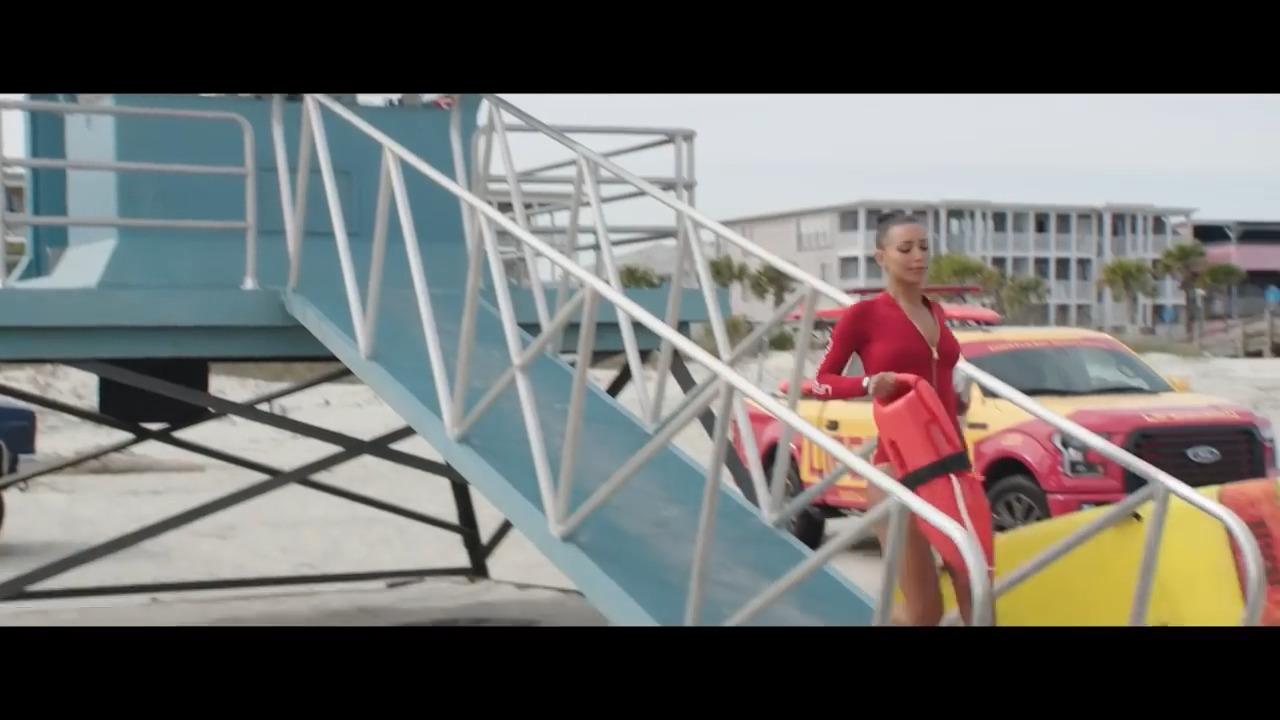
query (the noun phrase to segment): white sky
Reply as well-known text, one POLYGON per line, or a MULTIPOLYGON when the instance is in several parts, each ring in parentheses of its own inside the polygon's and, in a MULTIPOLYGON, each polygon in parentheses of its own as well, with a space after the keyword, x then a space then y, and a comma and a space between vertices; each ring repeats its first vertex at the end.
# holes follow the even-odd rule
MULTIPOLYGON (((1280 218, 1280 95, 697 95, 508 95, 509 100, 550 123, 682 126, 697 130, 698 207, 716 219, 861 199, 968 199, 1061 203, 1141 202, 1198 208, 1198 217, 1280 218)), ((25 132, 17 113, 4 113, 4 153, 23 154, 25 132)), ((526 166, 557 158, 545 149, 517 148, 517 165, 526 166)), ((601 139, 601 149, 627 144, 623 139, 601 139)), ((636 172, 671 174, 656 164, 636 172)))

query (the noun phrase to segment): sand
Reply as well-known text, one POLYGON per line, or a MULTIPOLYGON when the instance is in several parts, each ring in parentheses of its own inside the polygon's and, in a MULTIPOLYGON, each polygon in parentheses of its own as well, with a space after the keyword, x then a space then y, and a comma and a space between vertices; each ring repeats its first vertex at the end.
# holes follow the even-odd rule
MULTIPOLYGON (((601 624, 602 617, 571 592, 572 584, 515 531, 489 561, 494 582, 428 581, 390 588, 376 582, 337 590, 296 589, 0 604, 0 624, 409 624, 498 622, 508 624, 601 624)), ((299 487, 287 487, 36 586, 50 587, 455 566, 467 564, 460 541, 453 535, 299 487)), ((40 478, 24 492, 6 491, 7 515, 0 537, 0 579, 14 575, 262 479, 257 475, 150 441, 91 467, 40 478)), ((1149 358, 1160 371, 1189 376, 1194 390, 1234 400, 1280 421, 1280 360, 1185 358, 1157 354, 1149 358)), ((400 419, 361 384, 330 384, 272 403, 270 411, 367 439, 400 426, 400 419)), ((450 520, 456 519, 451 492, 443 480, 367 457, 319 474, 315 478, 450 520)), ((236 418, 224 418, 177 433, 182 438, 219 447, 266 464, 288 469, 334 452, 331 446, 236 418)), ((29 366, 0 372, 1 381, 87 408, 94 405, 97 389, 92 375, 60 366, 29 366)), ((39 460, 76 455, 128 435, 39 409, 39 460)), ((835 564, 861 586, 874 592, 881 574, 877 555, 866 551, 845 553, 835 564)), ((241 401, 279 388, 279 384, 215 375, 211 392, 241 401)), ((678 436, 677 444, 696 459, 710 456, 710 440, 698 425, 678 436)), ((770 389, 789 374, 790 358, 776 353, 759 368, 763 387, 770 389)), ((496 510, 477 494, 476 503, 482 533, 491 534, 502 520, 496 510)), ((395 447, 430 458, 439 457, 416 436, 395 447)), ((595 371, 593 381, 607 385, 613 372, 595 371)), ((619 400, 635 408, 634 390, 626 390, 619 400)), ((748 362, 742 372, 755 381, 758 367, 748 362)), ((669 409, 679 393, 672 382, 669 409)), ((695 378, 708 375, 695 367, 695 378)))

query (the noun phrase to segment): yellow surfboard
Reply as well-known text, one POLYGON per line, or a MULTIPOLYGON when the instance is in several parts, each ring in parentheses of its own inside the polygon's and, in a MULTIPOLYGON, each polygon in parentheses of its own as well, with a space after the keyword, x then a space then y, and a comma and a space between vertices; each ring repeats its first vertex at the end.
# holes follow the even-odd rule
MULTIPOLYGON (((996 619, 999 626, 1119 626, 1128 624, 1151 502, 1139 507, 1136 518, 1126 519, 1099 534, 1001 597, 996 603, 996 619)), ((1191 626, 1239 626, 1243 613, 1243 596, 1232 543, 1221 524, 1176 497, 1170 501, 1168 519, 1163 534, 1148 618, 1149 625, 1191 626)), ((995 546, 997 580, 1107 510, 1098 508, 1044 521, 996 536, 995 546)), ((1270 570, 1279 566, 1269 533, 1280 530, 1280 485, 1274 479, 1232 484, 1233 494, 1238 486, 1253 486, 1251 505, 1241 502, 1226 503, 1258 534, 1270 570), (1269 516, 1270 520, 1250 521, 1246 514, 1269 516), (1260 504, 1258 497, 1269 498, 1260 504)), ((1264 621, 1277 615, 1280 596, 1276 577, 1269 577, 1271 605, 1264 621)), ((954 608, 954 594, 944 573, 943 590, 948 610, 954 608)), ((1219 500, 1220 486, 1200 489, 1206 497, 1219 500)))

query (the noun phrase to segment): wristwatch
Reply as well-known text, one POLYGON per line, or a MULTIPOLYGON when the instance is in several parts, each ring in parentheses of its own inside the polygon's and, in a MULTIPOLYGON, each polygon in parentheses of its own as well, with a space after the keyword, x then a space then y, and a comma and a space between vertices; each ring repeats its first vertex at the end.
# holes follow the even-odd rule
POLYGON ((869 392, 869 388, 871 381, 871 376, 864 376, 861 384, 863 392, 869 392))

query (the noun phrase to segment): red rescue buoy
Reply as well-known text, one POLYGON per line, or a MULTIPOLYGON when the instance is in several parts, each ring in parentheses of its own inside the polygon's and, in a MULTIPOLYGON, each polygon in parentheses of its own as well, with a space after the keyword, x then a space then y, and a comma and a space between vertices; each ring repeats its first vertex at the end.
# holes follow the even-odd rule
MULTIPOLYGON (((903 485, 959 523, 977 538, 983 550, 989 580, 993 573, 994 544, 992 514, 982 485, 972 471, 968 455, 954 418, 949 417, 934 389, 920 377, 900 374, 897 378, 901 392, 887 401, 876 400, 872 406, 880 443, 903 485)), ((957 582, 968 577, 965 563, 956 544, 937 528, 916 517, 918 526, 957 582)))

